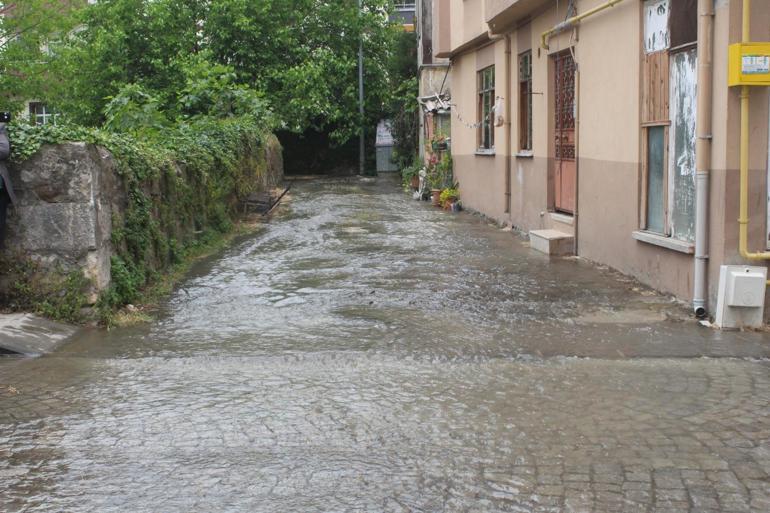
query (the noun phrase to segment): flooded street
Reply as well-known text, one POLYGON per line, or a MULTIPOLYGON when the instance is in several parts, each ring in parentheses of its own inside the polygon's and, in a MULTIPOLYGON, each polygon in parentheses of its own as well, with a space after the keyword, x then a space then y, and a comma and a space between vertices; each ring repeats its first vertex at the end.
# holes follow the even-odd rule
POLYGON ((731 512, 770 512, 770 334, 717 332, 694 324, 683 307, 617 274, 576 259, 550 259, 529 249, 521 240, 473 215, 447 213, 412 200, 389 181, 352 178, 297 182, 290 200, 261 232, 241 240, 221 255, 199 263, 168 301, 156 323, 104 332, 91 330, 44 358, 0 358, 0 511, 195 512, 731 512))

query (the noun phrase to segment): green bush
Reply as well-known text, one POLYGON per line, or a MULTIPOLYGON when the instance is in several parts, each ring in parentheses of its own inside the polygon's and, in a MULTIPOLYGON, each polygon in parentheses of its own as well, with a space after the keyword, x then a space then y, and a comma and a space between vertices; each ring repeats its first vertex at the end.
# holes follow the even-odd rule
POLYGON ((456 201, 459 197, 459 191, 456 187, 453 187, 442 190, 439 198, 441 203, 443 204, 449 201, 456 201))
POLYGON ((80 271, 67 272, 59 268, 46 271, 41 265, 22 254, 8 254, 0 258, 0 275, 7 283, 0 295, 0 304, 11 310, 32 311, 53 319, 68 322, 79 322, 83 320, 82 310, 87 304, 86 290, 89 284, 87 280, 80 271))
POLYGON ((409 186, 412 178, 419 175, 419 171, 424 167, 422 162, 418 159, 413 160, 415 161, 412 164, 402 168, 401 173, 402 179, 402 183, 405 187, 409 186))

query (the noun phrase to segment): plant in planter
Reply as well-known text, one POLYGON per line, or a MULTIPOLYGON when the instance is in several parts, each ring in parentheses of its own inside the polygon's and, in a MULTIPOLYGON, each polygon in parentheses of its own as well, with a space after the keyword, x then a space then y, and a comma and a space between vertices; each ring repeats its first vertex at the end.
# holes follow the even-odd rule
POLYGON ((431 202, 433 206, 439 207, 441 206, 440 199, 441 189, 431 189, 431 202))
POLYGON ((439 132, 431 138, 431 147, 434 152, 444 151, 448 150, 449 146, 449 137, 445 134, 443 132, 439 132))
POLYGON ((456 186, 444 189, 440 194, 439 200, 444 209, 449 210, 456 211, 455 207, 453 206, 459 199, 459 191, 456 186))
POLYGON ((436 166, 438 175, 441 177, 441 182, 439 188, 443 189, 453 187, 453 161, 450 153, 444 153, 441 157, 436 166))
POLYGON ((420 161, 416 161, 412 164, 402 169, 401 173, 402 179, 402 183, 405 188, 410 188, 415 190, 419 188, 419 172, 422 167, 420 161))
POLYGON ((445 178, 442 167, 436 161, 434 153, 431 157, 431 164, 427 171, 427 176, 428 184, 430 188, 432 203, 435 206, 440 206, 440 195, 442 190, 445 186, 445 178))

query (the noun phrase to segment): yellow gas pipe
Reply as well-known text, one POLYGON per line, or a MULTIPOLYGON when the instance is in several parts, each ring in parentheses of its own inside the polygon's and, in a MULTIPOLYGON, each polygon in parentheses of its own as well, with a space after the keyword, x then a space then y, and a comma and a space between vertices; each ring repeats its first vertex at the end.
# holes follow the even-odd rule
MULTIPOLYGON (((740 153, 740 182, 739 233, 739 252, 742 257, 749 260, 770 260, 770 252, 748 252, 748 224, 749 220, 748 211, 749 162, 749 139, 750 87, 743 85, 741 89, 740 99, 741 103, 740 153)), ((750 43, 750 22, 751 0, 743 0, 742 27, 742 43, 750 43)))

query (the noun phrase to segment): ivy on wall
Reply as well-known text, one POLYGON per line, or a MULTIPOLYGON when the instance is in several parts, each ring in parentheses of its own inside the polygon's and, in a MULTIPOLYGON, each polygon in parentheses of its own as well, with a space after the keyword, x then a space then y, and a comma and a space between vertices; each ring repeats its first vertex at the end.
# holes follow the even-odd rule
MULTIPOLYGON (((124 203, 113 215, 112 243, 114 247, 111 287, 102 294, 96 308, 104 320, 117 308, 139 300, 143 289, 157 280, 168 267, 183 261, 190 250, 231 230, 241 200, 264 184, 267 171, 265 144, 277 145, 277 139, 248 116, 220 119, 204 118, 193 123, 180 125, 146 138, 77 126, 12 124, 9 128, 12 145, 12 161, 21 162, 32 156, 44 145, 76 141, 104 146, 115 158, 124 203)), ((61 307, 62 316, 34 299, 17 297, 15 303, 70 321, 75 320, 81 308, 61 307)), ((81 306, 84 300, 76 294, 69 294, 71 302, 81 306)), ((45 291, 30 285, 25 289, 36 290, 35 297, 46 297, 45 291)), ((32 267, 15 265, 21 270, 32 267)))

